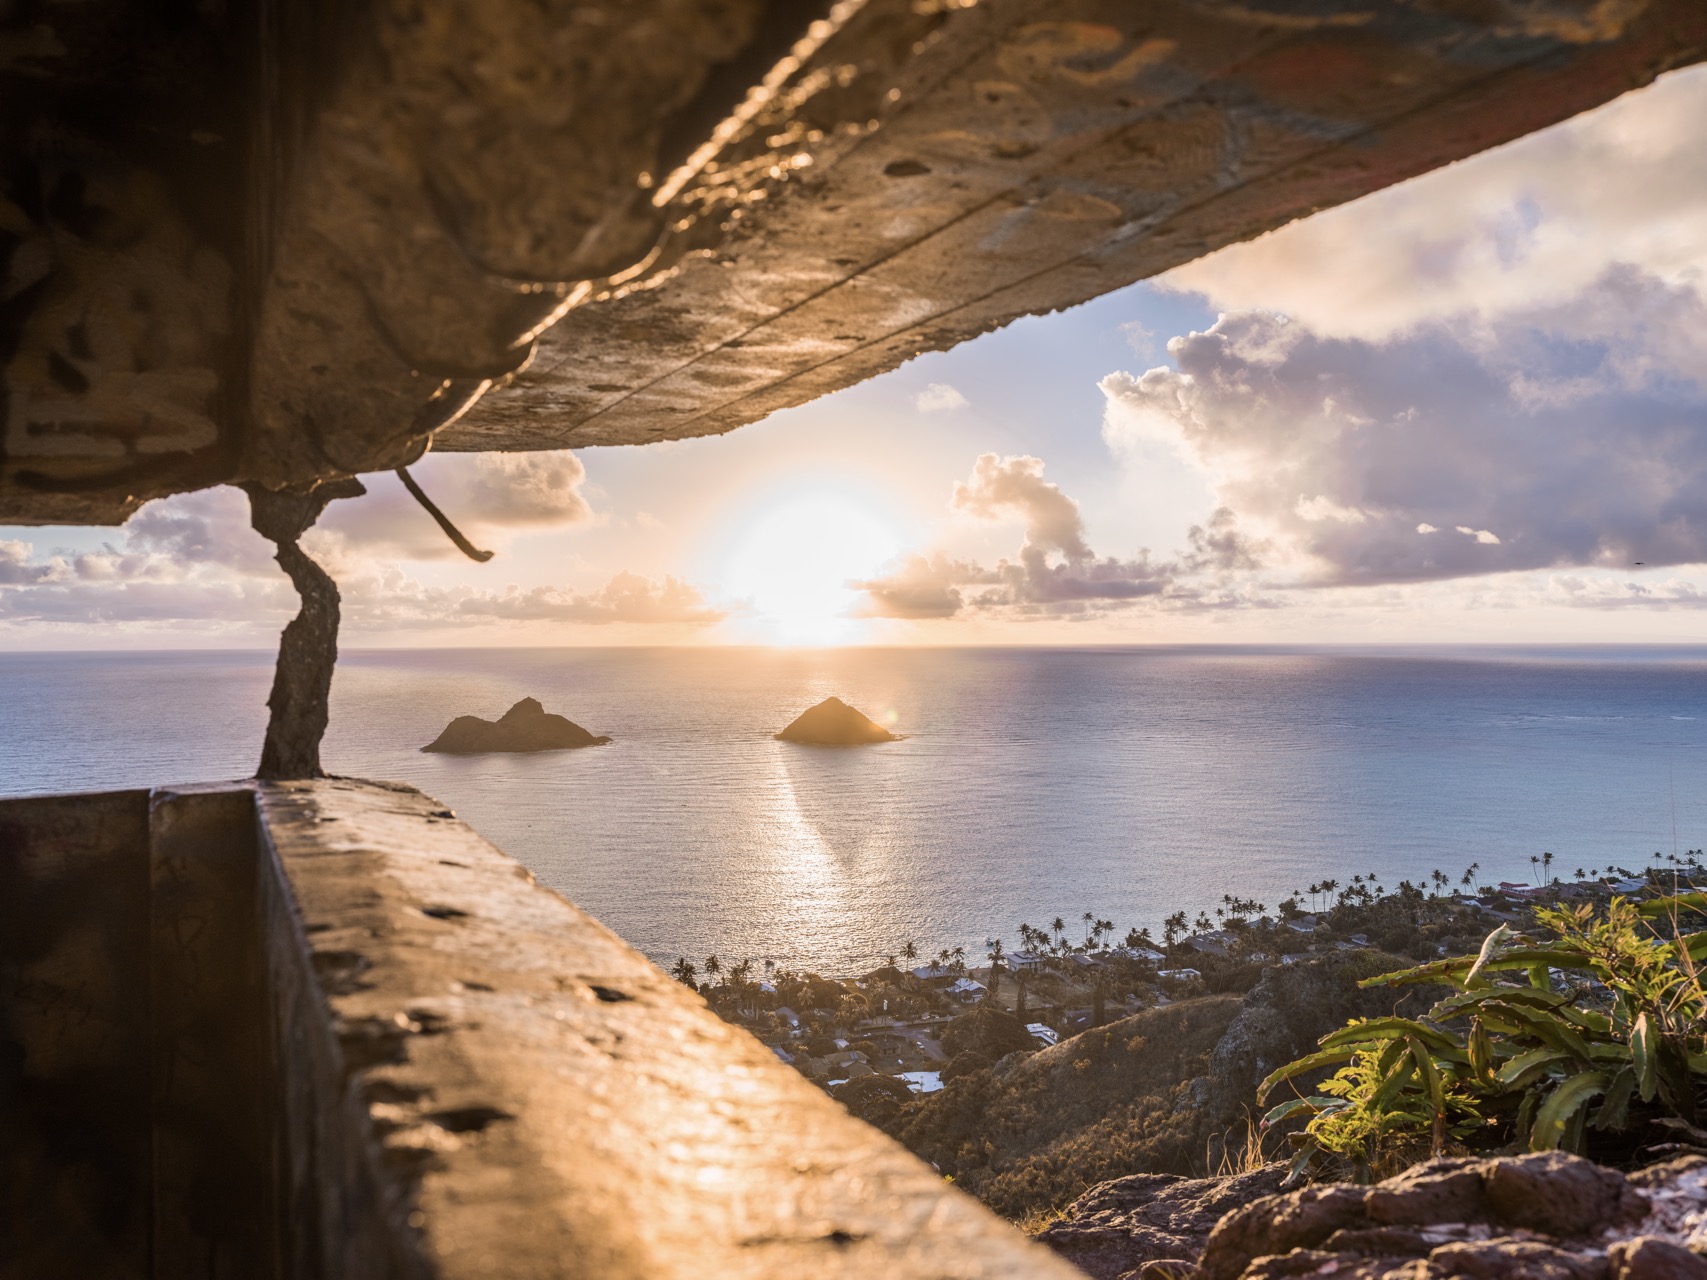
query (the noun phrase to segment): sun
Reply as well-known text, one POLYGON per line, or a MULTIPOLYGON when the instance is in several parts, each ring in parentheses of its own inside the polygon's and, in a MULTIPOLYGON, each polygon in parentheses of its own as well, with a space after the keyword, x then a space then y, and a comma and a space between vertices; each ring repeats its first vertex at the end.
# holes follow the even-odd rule
POLYGON ((871 508, 843 494, 824 492, 793 495, 761 510, 738 536, 724 579, 732 595, 750 602, 765 635, 784 644, 829 644, 854 638, 860 623, 849 615, 860 594, 849 583, 870 577, 901 549, 896 532, 871 508))

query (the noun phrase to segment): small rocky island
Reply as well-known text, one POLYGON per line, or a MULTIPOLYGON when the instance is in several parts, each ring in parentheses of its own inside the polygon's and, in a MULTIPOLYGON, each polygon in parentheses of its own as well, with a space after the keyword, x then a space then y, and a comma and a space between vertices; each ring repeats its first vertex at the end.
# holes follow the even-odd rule
POLYGON ((523 698, 495 722, 468 715, 458 717, 431 743, 420 749, 425 752, 466 754, 492 752, 532 752, 602 745, 612 741, 608 736, 597 736, 562 716, 545 712, 541 703, 533 698, 523 698))
POLYGON ((902 735, 893 734, 838 698, 830 697, 801 714, 782 731, 774 736, 777 740, 816 745, 856 745, 900 740, 902 735))

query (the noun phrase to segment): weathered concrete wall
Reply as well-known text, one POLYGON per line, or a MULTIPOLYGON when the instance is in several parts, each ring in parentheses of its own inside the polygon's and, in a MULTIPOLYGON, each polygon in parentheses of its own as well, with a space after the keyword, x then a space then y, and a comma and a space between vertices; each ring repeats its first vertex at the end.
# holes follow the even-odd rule
POLYGON ((221 787, 0 801, 0 1275, 11 1277, 193 1277, 203 1280, 414 1276, 421 1274, 401 1213, 377 1212, 381 1177, 364 1111, 346 1101, 345 1075, 288 890, 273 863, 260 856, 254 795, 247 787, 221 787))
POLYGON ((230 480, 294 487, 409 462, 426 449, 523 449, 638 442, 725 431, 1027 315, 1080 302, 1238 240, 1557 121, 1707 55, 1707 7, 1698 0, 694 0, 446 0, 427 9, 370 2, 203 6, 167 23, 143 0, 97 6, 16 7, 1 16, 0 209, 1 522, 118 522, 144 498, 230 480))
POLYGON ((141 790, 93 796, 58 796, 0 803, 0 1276, 147 1276, 152 1205, 148 1172, 151 1149, 149 1047, 149 929, 148 794, 141 790))
POLYGON ((0 1080, 0 1275, 375 1280, 579 1277, 700 1280, 704 1277, 1065 1278, 1075 1274, 779 1063, 770 1052, 420 793, 403 786, 329 780, 0 801, 0 1080))

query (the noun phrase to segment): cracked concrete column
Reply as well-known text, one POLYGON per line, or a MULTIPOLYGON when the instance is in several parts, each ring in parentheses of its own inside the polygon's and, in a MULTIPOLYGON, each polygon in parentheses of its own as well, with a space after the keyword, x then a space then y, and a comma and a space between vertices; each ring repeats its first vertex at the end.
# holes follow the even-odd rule
POLYGON ((253 484, 243 486, 250 497, 252 526, 277 546, 276 558, 301 596, 301 610, 283 631, 269 703, 270 716, 257 778, 268 780, 297 780, 324 777, 318 751, 329 717, 329 690, 337 655, 340 597, 334 580, 299 547, 299 539, 332 500, 362 496, 366 491, 360 481, 352 477, 321 483, 305 493, 272 490, 253 484))

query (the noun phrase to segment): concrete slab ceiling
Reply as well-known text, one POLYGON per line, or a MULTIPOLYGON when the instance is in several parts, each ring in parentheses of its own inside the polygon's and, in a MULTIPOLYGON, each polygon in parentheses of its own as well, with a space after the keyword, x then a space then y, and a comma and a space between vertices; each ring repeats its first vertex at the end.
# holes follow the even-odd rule
POLYGON ((0 522, 119 522, 145 498, 228 481, 294 488, 406 463, 428 448, 518 450, 639 443, 726 431, 1028 315, 1079 303, 1263 231, 1554 123, 1707 55, 1707 6, 1691 0, 637 0, 454 0, 432 7, 324 2, 162 21, 141 0, 0 19, 18 53, 0 69, 0 237, 8 263, 0 333, 7 386, 0 438, 0 522))

